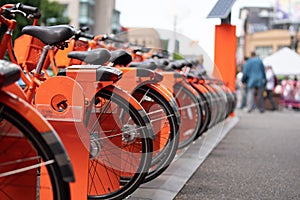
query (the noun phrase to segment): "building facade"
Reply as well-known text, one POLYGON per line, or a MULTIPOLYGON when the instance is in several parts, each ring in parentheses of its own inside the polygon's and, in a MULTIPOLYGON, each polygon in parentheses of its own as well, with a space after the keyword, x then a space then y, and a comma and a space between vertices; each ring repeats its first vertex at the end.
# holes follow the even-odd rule
POLYGON ((79 28, 83 26, 88 26, 90 29, 89 33, 96 34, 104 34, 117 33, 121 31, 121 27, 119 22, 120 12, 115 9, 115 0, 58 0, 59 3, 63 4, 66 8, 66 13, 70 20, 70 24, 76 28, 79 28))
POLYGON ((291 33, 289 28, 294 25, 289 23, 279 24, 274 22, 274 8, 268 7, 245 7, 240 9, 240 18, 242 21, 242 26, 241 35, 238 39, 239 43, 238 44, 238 53, 239 61, 246 57, 250 57, 251 51, 255 51, 259 56, 263 58, 272 54, 281 48, 286 47, 292 47, 292 42, 294 46, 296 41, 298 45, 298 33, 291 33))
POLYGON ((270 30, 245 35, 245 57, 249 57, 251 53, 251 51, 255 51, 259 56, 263 58, 272 54, 278 50, 284 47, 289 47, 290 45, 290 35, 288 30, 278 29, 274 29, 270 30))

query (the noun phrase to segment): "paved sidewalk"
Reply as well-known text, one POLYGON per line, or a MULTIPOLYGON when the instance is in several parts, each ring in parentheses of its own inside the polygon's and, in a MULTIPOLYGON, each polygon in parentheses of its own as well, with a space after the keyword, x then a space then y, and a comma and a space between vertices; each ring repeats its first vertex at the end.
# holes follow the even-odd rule
POLYGON ((256 111, 250 114, 243 111, 237 111, 236 115, 239 119, 238 123, 227 135, 212 152, 186 183, 182 189, 173 200, 204 200, 237 199, 241 200, 258 199, 282 200, 295 199, 300 199, 300 111, 285 110, 274 112, 268 111, 262 114, 256 111))
POLYGON ((135 200, 172 200, 178 193, 198 168, 205 160, 211 152, 226 135, 238 122, 238 117, 231 117, 224 121, 220 123, 209 130, 205 133, 190 146, 179 153, 169 168, 161 175, 157 178, 147 183, 143 184, 129 197, 126 199, 135 200))

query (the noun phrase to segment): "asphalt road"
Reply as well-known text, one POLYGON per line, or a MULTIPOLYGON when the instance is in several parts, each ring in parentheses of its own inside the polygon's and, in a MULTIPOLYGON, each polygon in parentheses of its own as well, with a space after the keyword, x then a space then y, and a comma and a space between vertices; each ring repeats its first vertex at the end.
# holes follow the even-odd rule
POLYGON ((256 111, 249 114, 243 111, 237 111, 236 114, 239 118, 239 122, 226 136, 211 153, 185 184, 173 200, 204 200, 237 199, 242 200, 257 199, 283 200, 300 199, 300 111, 286 110, 273 112, 269 111, 262 114, 256 111))

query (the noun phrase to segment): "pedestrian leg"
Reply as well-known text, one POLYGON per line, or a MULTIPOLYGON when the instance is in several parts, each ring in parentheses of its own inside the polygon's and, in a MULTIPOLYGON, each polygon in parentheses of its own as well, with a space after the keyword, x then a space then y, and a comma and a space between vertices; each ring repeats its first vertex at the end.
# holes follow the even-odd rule
POLYGON ((274 100, 272 94, 272 90, 266 90, 267 94, 267 98, 270 102, 272 107, 272 110, 276 110, 276 108, 274 100))
POLYGON ((244 109, 242 108, 246 107, 247 103, 247 90, 249 90, 245 87, 246 88, 242 88, 242 98, 241 107, 239 108, 244 109))
POLYGON ((248 112, 251 112, 254 108, 254 95, 255 89, 253 88, 248 88, 247 95, 247 102, 248 112))
POLYGON ((258 108, 261 113, 264 112, 265 107, 264 102, 263 91, 264 93, 264 87, 261 87, 257 89, 258 101, 258 108))

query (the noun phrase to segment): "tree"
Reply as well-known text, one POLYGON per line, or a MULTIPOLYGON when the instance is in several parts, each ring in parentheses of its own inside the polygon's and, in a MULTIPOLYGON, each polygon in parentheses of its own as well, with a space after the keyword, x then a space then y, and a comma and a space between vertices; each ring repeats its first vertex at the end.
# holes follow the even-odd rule
POLYGON ((66 9, 64 5, 60 4, 56 1, 53 1, 43 0, 41 4, 41 12, 42 16, 41 19, 41 23, 45 25, 52 25, 65 24, 69 24, 70 21, 68 17, 64 15, 66 9))

